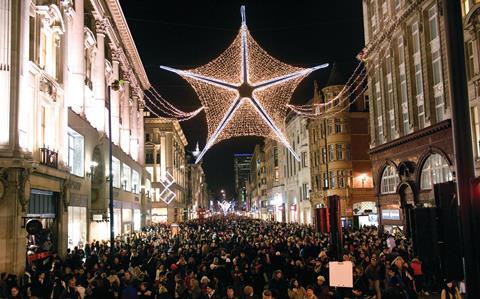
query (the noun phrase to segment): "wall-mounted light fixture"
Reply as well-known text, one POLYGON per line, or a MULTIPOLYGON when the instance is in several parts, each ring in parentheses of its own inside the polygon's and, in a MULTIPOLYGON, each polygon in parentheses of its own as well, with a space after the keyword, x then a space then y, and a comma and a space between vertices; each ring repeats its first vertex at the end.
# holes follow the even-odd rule
POLYGON ((364 188, 365 183, 368 177, 367 178, 367 174, 363 173, 363 175, 362 173, 360 177, 362 184, 362 188, 364 188))
POLYGON ((122 184, 124 191, 127 191, 127 177, 124 176, 122 179, 122 184))
POLYGON ((89 169, 88 169, 86 174, 88 177, 92 177, 95 169, 98 165, 98 162, 94 161, 90 161, 89 165, 89 169))

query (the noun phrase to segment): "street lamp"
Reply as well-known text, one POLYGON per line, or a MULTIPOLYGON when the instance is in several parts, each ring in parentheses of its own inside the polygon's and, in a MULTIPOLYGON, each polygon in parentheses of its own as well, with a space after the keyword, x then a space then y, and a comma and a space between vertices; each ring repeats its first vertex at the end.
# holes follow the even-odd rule
MULTIPOLYGON (((108 143, 108 162, 109 168, 108 172, 109 176, 108 178, 109 200, 109 217, 110 223, 109 221, 110 227, 110 255, 112 259, 111 262, 113 262, 113 258, 115 254, 114 218, 113 197, 113 163, 112 140, 112 119, 111 104, 111 100, 109 97, 108 103, 108 133, 109 131, 108 138, 109 138, 108 143)), ((120 81, 116 80, 108 86, 108 95, 110 96, 111 89, 118 91, 120 87, 120 81)))
POLYGON ((98 165, 99 164, 95 161, 91 161, 89 164, 89 170, 87 171, 87 175, 88 177, 92 177, 95 169, 98 165))

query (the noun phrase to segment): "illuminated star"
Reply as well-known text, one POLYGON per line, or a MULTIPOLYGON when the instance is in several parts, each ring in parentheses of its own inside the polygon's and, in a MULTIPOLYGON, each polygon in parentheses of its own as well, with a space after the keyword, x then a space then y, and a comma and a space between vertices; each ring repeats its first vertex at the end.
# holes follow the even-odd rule
POLYGON ((287 111, 287 105, 296 87, 303 78, 315 70, 327 67, 328 63, 309 68, 302 68, 291 66, 277 60, 264 51, 256 42, 247 29, 244 6, 241 6, 242 24, 239 32, 232 44, 213 61, 195 69, 183 70, 162 66, 161 68, 178 74, 191 84, 197 93, 203 105, 207 120, 208 130, 208 139, 204 148, 196 158, 196 164, 200 161, 206 152, 217 142, 234 137, 243 136, 259 136, 279 140, 299 162, 300 159, 285 137, 285 119, 287 111))

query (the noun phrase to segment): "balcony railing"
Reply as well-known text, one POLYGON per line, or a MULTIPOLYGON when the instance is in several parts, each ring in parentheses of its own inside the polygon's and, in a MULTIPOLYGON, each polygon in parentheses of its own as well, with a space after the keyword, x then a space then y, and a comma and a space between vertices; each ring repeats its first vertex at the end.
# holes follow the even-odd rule
POLYGON ((40 149, 40 164, 41 164, 54 168, 58 168, 58 152, 55 151, 48 148, 43 147, 41 148, 40 149))

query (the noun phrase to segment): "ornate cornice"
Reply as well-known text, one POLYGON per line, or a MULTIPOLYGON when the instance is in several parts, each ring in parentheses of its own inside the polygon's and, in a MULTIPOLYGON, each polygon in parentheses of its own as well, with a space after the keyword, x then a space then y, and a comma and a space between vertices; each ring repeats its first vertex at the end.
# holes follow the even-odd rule
POLYGON ((122 43, 126 51, 126 55, 132 63, 133 68, 139 79, 141 84, 142 89, 146 90, 150 88, 151 86, 141 60, 134 41, 125 18, 118 0, 106 0, 109 9, 112 16, 113 21, 118 32, 122 43))
POLYGON ((451 119, 446 120, 418 131, 400 138, 394 140, 388 143, 383 144, 374 148, 370 149, 368 153, 371 155, 374 154, 385 151, 392 148, 411 142, 430 135, 440 131, 450 129, 451 127, 451 119))

